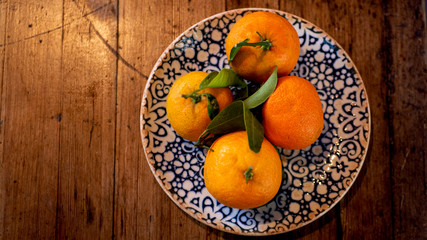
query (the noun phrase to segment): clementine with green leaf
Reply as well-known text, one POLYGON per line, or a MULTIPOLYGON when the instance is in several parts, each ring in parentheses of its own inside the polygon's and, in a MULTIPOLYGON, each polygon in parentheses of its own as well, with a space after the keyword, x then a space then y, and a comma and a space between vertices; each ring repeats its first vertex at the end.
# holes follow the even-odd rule
POLYGON ((215 115, 227 106, 233 101, 233 95, 228 87, 223 87, 207 88, 201 89, 200 86, 201 82, 208 76, 208 73, 198 71, 197 71, 186 74, 175 81, 170 90, 167 98, 166 107, 169 122, 174 130, 182 137, 193 142, 197 141, 198 137, 202 134, 215 115))
POLYGON ((261 11, 248 14, 237 21, 232 28, 229 33, 226 40, 226 53, 231 66, 239 75, 248 80, 260 83, 265 82, 273 71, 276 66, 278 66, 278 71, 277 73, 279 77, 288 75, 294 68, 298 60, 300 52, 300 44, 298 34, 291 24, 283 17, 274 13, 261 11))

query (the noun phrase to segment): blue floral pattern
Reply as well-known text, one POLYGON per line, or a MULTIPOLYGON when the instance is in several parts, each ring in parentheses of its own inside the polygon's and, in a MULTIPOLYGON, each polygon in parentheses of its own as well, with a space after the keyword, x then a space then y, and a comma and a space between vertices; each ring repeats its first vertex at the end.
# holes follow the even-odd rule
POLYGON ((322 30, 305 20, 285 12, 266 9, 239 9, 218 14, 202 21, 188 29, 169 46, 154 67, 147 84, 142 102, 141 115, 141 128, 142 140, 148 163, 156 179, 170 198, 185 212, 205 224, 224 231, 245 235, 268 235, 286 232, 303 226, 318 218, 337 203, 351 186, 360 171, 367 152, 371 128, 369 105, 365 88, 361 78, 347 54, 333 39, 322 30), (173 82, 181 76, 191 71, 199 70, 208 72, 229 67, 225 51, 225 39, 233 24, 243 16, 254 11, 270 11, 285 17, 296 29, 300 39, 301 49, 299 60, 291 74, 305 78, 315 86, 321 99, 325 118, 323 132, 314 144, 304 149, 298 150, 279 149, 283 165, 284 176, 281 188, 275 198, 265 205, 254 209, 235 209, 222 205, 206 189, 203 179, 203 169, 206 150, 200 150, 191 143, 177 135, 171 127, 166 114, 166 99, 173 82))

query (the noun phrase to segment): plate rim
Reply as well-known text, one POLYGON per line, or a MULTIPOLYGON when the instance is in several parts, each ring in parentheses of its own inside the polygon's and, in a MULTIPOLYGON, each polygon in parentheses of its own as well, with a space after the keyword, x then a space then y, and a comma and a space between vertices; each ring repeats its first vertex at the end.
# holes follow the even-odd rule
POLYGON ((239 8, 225 11, 212 15, 197 22, 189 27, 173 40, 162 53, 154 65, 145 85, 142 98, 140 110, 140 129, 141 141, 146 160, 154 177, 162 189, 172 201, 177 206, 186 214, 201 223, 212 228, 229 233, 244 236, 270 236, 287 233, 306 226, 319 219, 322 217, 337 205, 337 203, 341 202, 356 181, 364 165, 371 144, 372 124, 372 118, 369 100, 367 90, 363 80, 354 62, 346 51, 334 38, 321 28, 306 19, 282 10, 267 8, 239 8), (320 30, 328 37, 331 42, 339 47, 346 55, 354 67, 355 75, 358 76, 361 83, 359 86, 363 86, 365 93, 367 105, 368 121, 369 130, 365 149, 365 153, 362 157, 359 164, 358 170, 348 187, 345 190, 343 194, 326 209, 311 219, 291 229, 287 229, 287 231, 276 231, 271 233, 267 232, 237 232, 222 228, 202 220, 193 213, 184 208, 179 202, 175 200, 169 191, 163 186, 163 182, 158 178, 153 167, 149 162, 148 151, 144 144, 144 139, 148 136, 144 133, 143 116, 145 112, 144 105, 147 100, 147 92, 151 86, 150 82, 159 65, 168 53, 182 37, 190 32, 196 27, 203 23, 227 14, 246 12, 248 11, 260 11, 278 13, 282 14, 302 20, 320 30))

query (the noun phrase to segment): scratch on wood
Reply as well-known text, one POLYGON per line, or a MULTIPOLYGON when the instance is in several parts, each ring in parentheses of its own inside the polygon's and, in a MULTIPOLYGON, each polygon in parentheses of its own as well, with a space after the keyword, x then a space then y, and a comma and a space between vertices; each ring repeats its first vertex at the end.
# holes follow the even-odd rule
POLYGON ((39 33, 28 37, 11 42, 0 44, 0 47, 11 45, 28 40, 44 35, 48 34, 55 31, 63 29, 66 26, 70 25, 76 21, 81 19, 84 18, 86 19, 88 16, 93 14, 101 10, 111 4, 111 2, 109 2, 97 8, 92 11, 82 15, 79 18, 73 19, 69 22, 62 25, 48 30, 44 32, 39 33))
POLYGON ((56 119, 59 124, 62 120, 62 113, 60 113, 56 115, 56 119))
MULTIPOLYGON (((63 29, 66 26, 70 25, 74 22, 83 18, 90 22, 90 27, 94 30, 96 34, 101 40, 104 44, 124 65, 137 73, 142 77, 148 80, 148 76, 144 74, 137 69, 133 66, 118 53, 118 50, 114 49, 97 30, 94 26, 93 24, 87 17, 103 9, 109 5, 111 5, 111 2, 109 2, 92 11, 82 15, 81 17, 74 19, 73 19, 69 22, 55 28, 24 38, 16 41, 0 44, 0 47, 11 45, 28 40, 44 35, 48 34, 55 31, 63 29)), ((77 4, 76 2, 77 7, 79 7, 77 4)), ((41 39, 40 42, 41 44, 41 39)))
POLYGON ((86 207, 87 213, 86 215, 87 219, 86 219, 88 224, 91 224, 94 220, 94 214, 95 208, 90 197, 89 197, 87 193, 86 194, 86 207))
MULTIPOLYGON (((144 74, 137 69, 126 60, 119 54, 118 49, 116 49, 110 45, 107 41, 99 32, 95 27, 91 20, 86 16, 83 17, 89 22, 90 26, 98 37, 108 49, 111 53, 113 53, 124 65, 137 73, 142 77, 146 79, 148 79, 148 76, 144 74)), ((80 8, 80 6, 76 3, 78 2, 74 2, 77 7, 80 8)), ((117 41, 118 39, 118 32, 117 34, 117 41)))
POLYGON ((75 185, 74 188, 74 200, 76 201, 78 197, 78 193, 75 185))
POLYGON ((401 172, 403 170, 406 164, 408 156, 409 156, 410 151, 407 149, 406 148, 406 152, 404 160, 401 167, 401 172))
POLYGON ((120 233, 122 233, 119 235, 123 236, 124 234, 124 222, 123 215, 123 211, 121 211, 120 221, 121 231, 120 233))
POLYGON ((92 140, 93 134, 95 123, 95 94, 93 91, 92 96, 92 115, 91 126, 89 142, 89 148, 90 148, 92 140))
POLYGON ((90 25, 93 29, 95 33, 109 50, 111 52, 126 66, 137 73, 142 77, 146 79, 148 79, 148 76, 144 74, 137 69, 133 66, 127 61, 119 54, 118 50, 114 49, 99 32, 89 20, 90 24, 90 25))
POLYGON ((90 148, 91 144, 94 128, 94 126, 93 122, 91 128, 90 133, 89 146, 90 148))
POLYGON ((336 233, 338 239, 343 239, 343 228, 341 216, 340 211, 341 208, 340 203, 338 203, 335 211, 335 216, 337 220, 336 233))
POLYGON ((100 212, 99 223, 99 231, 101 232, 103 224, 103 216, 102 212, 100 212))

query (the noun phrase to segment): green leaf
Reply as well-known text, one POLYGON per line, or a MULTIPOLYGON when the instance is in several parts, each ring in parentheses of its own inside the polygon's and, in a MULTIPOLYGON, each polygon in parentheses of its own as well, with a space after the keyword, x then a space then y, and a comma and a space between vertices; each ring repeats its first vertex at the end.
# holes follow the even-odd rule
POLYGON ((244 107, 243 101, 238 100, 233 102, 225 108, 210 122, 205 131, 213 134, 222 134, 245 129, 244 119, 243 115, 244 107))
POLYGON ((212 94, 208 93, 201 94, 207 98, 207 109, 209 117, 212 120, 219 112, 219 105, 216 99, 212 94))
POLYGON ((257 154, 260 150, 261 146, 264 139, 264 129, 262 125, 253 114, 246 106, 243 101, 239 100, 233 102, 215 116, 207 127, 207 129, 202 133, 197 142, 195 146, 204 146, 206 141, 210 134, 216 135, 217 134, 224 134, 236 131, 246 130, 249 144, 249 148, 257 154))
POLYGON ((249 145, 250 149, 254 152, 257 153, 259 152, 264 138, 264 129, 262 125, 255 117, 249 109, 245 104, 243 108, 244 114, 244 120, 245 128, 247 133, 249 145))
POLYGON ((224 87, 235 86, 239 88, 245 88, 248 86, 247 85, 242 78, 235 73, 232 69, 228 69, 224 68, 218 73, 219 72, 211 72, 201 83, 198 89, 224 87))
POLYGON ((217 71, 213 71, 207 75, 202 81, 199 86, 199 89, 202 89, 207 88, 207 87, 212 80, 213 79, 220 73, 217 71))
POLYGON ((207 148, 206 146, 211 139, 211 135, 223 134, 232 132, 237 131, 245 130, 245 126, 244 122, 243 111, 244 105, 243 101, 238 100, 238 101, 233 102, 216 115, 209 124, 206 129, 199 137, 195 145, 198 147, 207 148))
POLYGON ((239 43, 234 46, 233 47, 230 52, 230 58, 229 60, 230 62, 233 61, 234 58, 240 49, 244 46, 246 45, 249 40, 250 39, 245 39, 245 40, 239 43))
POLYGON ((260 105, 266 101, 269 96, 273 93, 276 87, 277 83, 277 65, 273 72, 265 83, 253 94, 244 101, 245 104, 248 109, 251 109, 256 107, 260 105))

